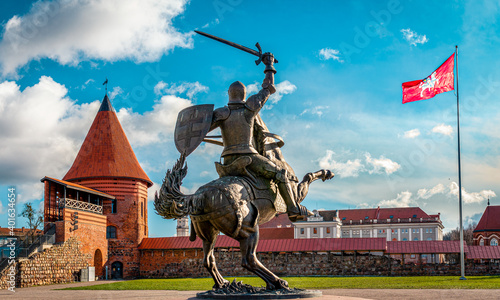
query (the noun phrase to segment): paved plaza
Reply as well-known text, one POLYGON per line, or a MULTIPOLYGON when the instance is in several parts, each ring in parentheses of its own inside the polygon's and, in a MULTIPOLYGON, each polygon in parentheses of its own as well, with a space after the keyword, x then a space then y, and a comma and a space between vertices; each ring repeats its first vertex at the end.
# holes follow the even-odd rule
MULTIPOLYGON (((9 298, 16 299, 55 299, 59 300, 66 299, 76 300, 85 299, 164 299, 168 300, 179 299, 186 299, 195 300, 197 291, 130 290, 120 291, 90 290, 57 290, 68 287, 84 286, 108 283, 108 281, 93 282, 64 284, 24 288, 18 288, 15 293, 4 290, 0 290, 0 298, 5 299, 9 298)), ((499 299, 500 293, 500 289, 492 290, 474 290, 470 289, 464 290, 455 289, 451 290, 409 289, 329 289, 327 290, 322 290, 323 294, 322 298, 313 298, 322 300, 331 299, 343 299, 350 300, 373 299, 396 299, 400 300, 407 299, 417 300, 424 299, 440 300, 441 299, 466 299, 471 300, 476 299, 480 300, 499 299)))

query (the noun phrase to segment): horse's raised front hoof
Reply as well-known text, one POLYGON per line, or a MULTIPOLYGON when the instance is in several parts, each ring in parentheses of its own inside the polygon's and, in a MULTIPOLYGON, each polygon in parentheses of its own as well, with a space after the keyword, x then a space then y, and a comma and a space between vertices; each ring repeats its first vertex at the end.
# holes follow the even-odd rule
POLYGON ((334 173, 329 170, 323 170, 322 181, 329 180, 333 178, 334 177, 334 173))
POLYGON ((227 287, 231 284, 230 283, 228 280, 222 279, 224 280, 220 283, 215 283, 213 287, 211 288, 214 290, 222 289, 227 287))
POLYGON ((285 289, 289 289, 288 282, 282 279, 278 279, 277 281, 272 284, 267 283, 266 288, 268 290, 274 290, 285 289))

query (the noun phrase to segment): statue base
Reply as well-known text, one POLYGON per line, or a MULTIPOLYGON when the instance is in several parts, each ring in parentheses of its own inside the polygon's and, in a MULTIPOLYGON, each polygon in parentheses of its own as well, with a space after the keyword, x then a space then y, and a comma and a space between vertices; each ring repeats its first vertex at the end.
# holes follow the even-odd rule
POLYGON ((268 290, 264 287, 254 287, 250 285, 244 284, 240 281, 240 282, 233 281, 231 284, 224 288, 203 292, 197 294, 197 298, 206 299, 222 299, 226 300, 239 299, 292 299, 322 297, 322 292, 318 290, 307 290, 294 288, 288 289, 268 290))

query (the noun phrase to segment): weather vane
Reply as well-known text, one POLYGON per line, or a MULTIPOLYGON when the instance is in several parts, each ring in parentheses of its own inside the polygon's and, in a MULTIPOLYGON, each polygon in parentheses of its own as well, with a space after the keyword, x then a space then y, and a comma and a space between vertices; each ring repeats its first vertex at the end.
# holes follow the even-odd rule
POLYGON ((108 80, 106 76, 106 80, 103 82, 103 86, 104 84, 105 86, 106 96, 107 94, 108 80))

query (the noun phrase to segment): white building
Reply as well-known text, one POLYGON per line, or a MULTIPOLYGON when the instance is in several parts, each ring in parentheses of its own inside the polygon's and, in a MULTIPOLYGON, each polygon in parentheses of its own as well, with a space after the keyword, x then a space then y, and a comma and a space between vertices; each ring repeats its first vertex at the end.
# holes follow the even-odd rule
POLYGON ((314 216, 308 218, 304 221, 294 222, 295 227, 294 238, 353 238, 382 237, 387 239, 387 241, 418 241, 443 240, 443 227, 439 214, 435 215, 428 215, 424 211, 417 207, 406 207, 404 208, 384 208, 362 209, 344 210, 314 211, 314 216))

